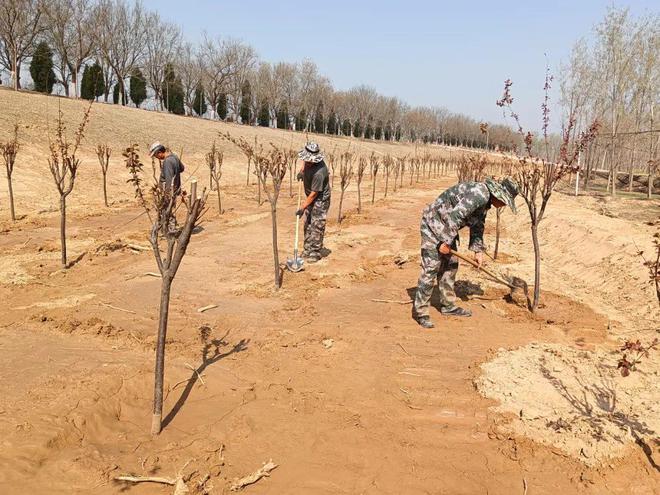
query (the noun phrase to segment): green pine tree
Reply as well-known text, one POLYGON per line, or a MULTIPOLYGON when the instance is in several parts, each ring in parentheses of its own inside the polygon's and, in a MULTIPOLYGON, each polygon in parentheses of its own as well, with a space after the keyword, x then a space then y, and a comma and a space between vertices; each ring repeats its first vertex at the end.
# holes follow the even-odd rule
POLYGON ((277 114, 277 128, 282 129, 287 129, 288 127, 289 121, 289 117, 288 110, 286 106, 287 105, 283 105, 277 114))
POLYGON ((30 66, 30 72, 34 85, 35 91, 41 92, 46 94, 50 94, 56 81, 56 76, 53 70, 53 53, 47 43, 42 41, 36 47, 30 66))
POLYGON ((97 97, 102 96, 105 92, 105 86, 102 68, 98 62, 96 62, 92 65, 86 66, 83 73, 81 84, 81 98, 89 100, 93 100, 97 97))
POLYGON ((382 121, 378 121, 377 125, 374 132, 374 138, 377 140, 381 140, 383 135, 383 132, 382 121))
POLYGON ((251 87, 249 81, 246 80, 243 85, 241 91, 241 102, 239 112, 242 124, 252 124, 252 118, 250 106, 251 98, 251 87))
POLYGON ((261 104, 259 108, 258 121, 258 125, 264 127, 269 127, 270 123, 270 113, 268 103, 264 100, 261 104))
POLYGON ((184 93, 183 86, 180 79, 174 72, 174 68, 171 64, 167 64, 165 69, 164 88, 164 103, 165 107, 168 111, 177 115, 185 115, 184 100, 184 93))
POLYGON ((324 111, 323 102, 319 100, 315 113, 314 125, 314 129, 316 133, 324 133, 324 124, 323 115, 324 111))
POLYGON ((349 120, 344 120, 341 125, 342 134, 346 136, 350 136, 351 130, 351 125, 349 120))
POLYGON ((223 93, 224 94, 220 94, 218 101, 216 110, 218 117, 222 120, 226 120, 228 114, 227 95, 223 93))
POLYGON ((139 108, 142 103, 146 100, 147 96, 147 90, 146 81, 142 73, 139 68, 135 68, 131 74, 130 79, 130 97, 134 104, 139 108))
POLYGON ((114 104, 118 104, 120 99, 119 94, 120 96, 120 84, 118 83, 116 83, 113 88, 113 92, 112 96, 113 102, 114 104))
POLYGON ((305 130, 306 126, 306 113, 303 109, 295 118, 295 120, 296 130, 301 131, 305 130))
POLYGON ((362 126, 360 121, 356 121, 356 122, 353 127, 353 137, 362 137, 361 132, 362 134, 362 126))
POLYGON ((201 83, 196 86, 193 103, 193 111, 196 115, 200 116, 204 115, 207 111, 208 107, 206 101, 204 88, 201 83))
POLYGON ((337 117, 334 111, 332 111, 328 119, 327 128, 327 133, 330 134, 335 135, 337 134, 338 126, 337 117))

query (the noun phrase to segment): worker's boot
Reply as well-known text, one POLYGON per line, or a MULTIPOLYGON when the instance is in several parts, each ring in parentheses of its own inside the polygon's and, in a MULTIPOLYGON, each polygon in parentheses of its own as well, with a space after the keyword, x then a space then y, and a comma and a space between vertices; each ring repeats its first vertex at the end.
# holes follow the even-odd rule
POLYGON ((424 328, 429 329, 434 328, 434 325, 431 320, 429 316, 418 316, 420 317, 415 317, 415 319, 420 326, 424 328))
POLYGON ((466 317, 471 317, 472 313, 469 309, 465 309, 457 306, 453 306, 455 307, 449 308, 442 307, 440 311, 443 315, 455 316, 466 317))

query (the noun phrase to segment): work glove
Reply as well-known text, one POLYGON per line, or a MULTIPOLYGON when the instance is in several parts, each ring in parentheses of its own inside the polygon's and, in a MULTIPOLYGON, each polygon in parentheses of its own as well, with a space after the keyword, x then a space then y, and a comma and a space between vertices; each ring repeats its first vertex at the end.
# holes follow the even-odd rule
POLYGON ((303 172, 302 171, 297 174, 296 178, 298 181, 302 181, 304 177, 303 174, 303 172))
POLYGON ((296 216, 298 217, 302 217, 304 214, 305 210, 303 209, 298 209, 296 212, 296 216))

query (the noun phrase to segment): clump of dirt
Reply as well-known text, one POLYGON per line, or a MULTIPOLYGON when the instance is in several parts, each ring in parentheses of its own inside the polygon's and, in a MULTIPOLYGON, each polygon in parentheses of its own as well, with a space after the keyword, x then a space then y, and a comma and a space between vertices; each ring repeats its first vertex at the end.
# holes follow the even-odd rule
POLYGON ((103 243, 97 246, 95 250, 95 254, 106 254, 117 251, 126 249, 128 247, 127 244, 119 239, 108 242, 103 243))
POLYGON ((51 328, 63 333, 68 334, 78 333, 88 335, 96 335, 109 338, 115 338, 126 334, 125 330, 101 319, 97 317, 92 317, 86 320, 79 320, 75 318, 68 318, 60 319, 50 316, 41 314, 32 316, 30 320, 42 323, 51 323, 51 328))
POLYGON ((494 359, 481 366, 483 374, 476 381, 477 388, 484 396, 499 401, 495 411, 514 415, 504 428, 508 431, 557 448, 589 465, 597 465, 611 458, 623 456, 635 443, 642 444, 653 441, 660 429, 660 405, 657 400, 660 393, 660 383, 657 379, 660 363, 651 359, 645 360, 641 366, 642 370, 624 379, 617 370, 618 353, 601 350, 590 352, 558 344, 531 344, 513 351, 501 350, 494 359))

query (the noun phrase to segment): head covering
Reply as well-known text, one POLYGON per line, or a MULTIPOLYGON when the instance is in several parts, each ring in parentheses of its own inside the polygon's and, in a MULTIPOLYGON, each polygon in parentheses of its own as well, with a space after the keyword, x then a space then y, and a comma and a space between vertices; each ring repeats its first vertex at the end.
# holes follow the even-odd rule
POLYGON ((495 181, 494 179, 489 177, 490 178, 486 178, 485 182, 491 194, 496 198, 508 205, 514 213, 517 213, 515 202, 515 198, 518 194, 518 185, 514 180, 509 177, 505 177, 499 182, 495 181))
POLYGON ((153 158, 156 153, 160 151, 165 151, 165 148, 160 142, 156 141, 150 146, 149 151, 149 156, 153 158))
POLYGON ((321 153, 320 148, 318 144, 314 142, 308 142, 302 150, 298 154, 299 158, 305 162, 312 163, 319 163, 324 159, 324 155, 321 153))

